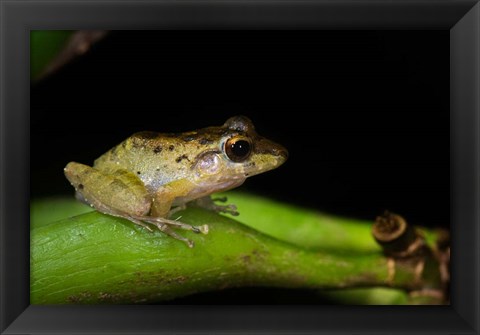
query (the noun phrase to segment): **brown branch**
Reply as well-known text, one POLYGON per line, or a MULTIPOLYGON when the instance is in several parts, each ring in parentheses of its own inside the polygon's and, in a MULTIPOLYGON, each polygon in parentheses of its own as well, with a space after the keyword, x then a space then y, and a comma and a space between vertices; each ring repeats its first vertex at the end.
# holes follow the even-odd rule
POLYGON ((81 30, 74 33, 70 38, 63 49, 59 53, 47 66, 38 77, 37 80, 41 80, 51 75, 70 62, 74 59, 84 54, 91 49, 92 45, 99 41, 107 35, 108 31, 102 30, 81 30))

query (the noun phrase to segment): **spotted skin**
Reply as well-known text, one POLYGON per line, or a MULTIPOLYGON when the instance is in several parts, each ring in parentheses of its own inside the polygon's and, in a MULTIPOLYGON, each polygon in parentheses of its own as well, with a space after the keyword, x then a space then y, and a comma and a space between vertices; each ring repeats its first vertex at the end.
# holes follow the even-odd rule
POLYGON ((193 242, 175 233, 172 228, 188 229, 197 232, 208 232, 207 226, 196 227, 169 219, 172 213, 184 208, 189 203, 193 202, 197 205, 217 211, 238 214, 233 205, 219 206, 208 200, 210 194, 231 189, 240 186, 248 177, 274 169, 284 163, 288 155, 285 148, 257 134, 251 121, 242 115, 228 119, 223 126, 210 127, 182 133, 161 133, 145 131, 134 134, 95 160, 92 167, 76 162, 69 162, 64 171, 67 178, 75 189, 78 197, 102 213, 125 218, 148 229, 151 224, 163 232, 192 246, 193 242), (247 143, 248 150, 236 148, 237 143, 247 143))

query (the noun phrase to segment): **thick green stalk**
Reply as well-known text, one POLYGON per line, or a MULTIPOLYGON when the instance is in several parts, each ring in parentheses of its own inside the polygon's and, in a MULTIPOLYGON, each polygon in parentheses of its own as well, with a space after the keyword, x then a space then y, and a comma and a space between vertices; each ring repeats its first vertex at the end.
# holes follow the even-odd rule
MULTIPOLYGON (((225 194, 228 198, 228 202, 236 204, 240 213, 236 220, 257 230, 276 238, 310 250, 319 250, 331 252, 354 253, 354 254, 363 253, 381 252, 382 248, 372 237, 372 226, 375 216, 370 221, 332 215, 273 200, 265 197, 239 192, 230 192, 225 194)), ((433 247, 435 245, 438 233, 415 225, 425 236, 428 244, 433 247)))
POLYGON ((420 282, 413 266, 409 264, 397 264, 394 277, 386 259, 381 253, 373 250, 361 253, 347 253, 341 248, 335 252, 313 249, 312 237, 308 238, 310 250, 269 236, 231 219, 208 211, 192 208, 182 212, 182 221, 196 225, 208 223, 210 227, 209 235, 197 235, 190 232, 179 232, 195 241, 196 247, 191 250, 183 243, 168 237, 159 232, 151 233, 127 221, 92 212, 50 223, 38 214, 39 205, 33 205, 32 210, 31 253, 31 304, 84 303, 142 303, 162 301, 194 293, 241 286, 260 286, 321 289, 334 288, 387 286, 405 289, 419 288, 427 282, 429 286, 438 287, 438 278, 434 275, 420 282))

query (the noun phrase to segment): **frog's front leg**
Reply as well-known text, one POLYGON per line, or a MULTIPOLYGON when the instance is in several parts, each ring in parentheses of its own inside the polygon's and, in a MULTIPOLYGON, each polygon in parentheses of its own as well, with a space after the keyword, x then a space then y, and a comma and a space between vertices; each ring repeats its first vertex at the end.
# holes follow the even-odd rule
POLYGON ((215 201, 226 202, 227 198, 225 197, 212 199, 210 196, 207 196, 194 200, 193 202, 195 206, 203 208, 214 211, 220 213, 227 213, 233 216, 238 216, 239 212, 237 211, 237 207, 233 204, 223 205, 219 205, 215 204, 215 201))

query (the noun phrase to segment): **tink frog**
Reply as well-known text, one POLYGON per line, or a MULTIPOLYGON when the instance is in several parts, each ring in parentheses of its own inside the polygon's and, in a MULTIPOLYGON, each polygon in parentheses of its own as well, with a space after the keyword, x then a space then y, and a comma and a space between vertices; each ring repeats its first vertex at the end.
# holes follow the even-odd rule
POLYGON ((209 197, 212 193, 229 190, 239 186, 249 177, 277 168, 286 161, 288 154, 285 148, 257 134, 251 121, 243 115, 229 118, 222 126, 215 126, 182 133, 139 132, 131 136, 95 160, 93 167, 75 162, 68 163, 64 170, 66 177, 75 189, 77 198, 85 202, 100 212, 110 215, 127 219, 152 231, 151 226, 156 227, 164 233, 186 243, 190 248, 194 245, 192 241, 177 234, 172 228, 186 229, 198 233, 208 233, 208 225, 192 226, 177 220, 169 219, 173 213, 185 208, 187 203, 215 211, 238 215, 235 205, 218 205, 209 197))

